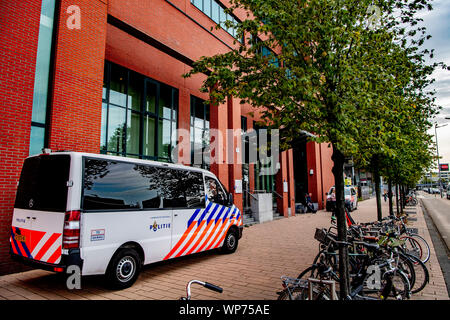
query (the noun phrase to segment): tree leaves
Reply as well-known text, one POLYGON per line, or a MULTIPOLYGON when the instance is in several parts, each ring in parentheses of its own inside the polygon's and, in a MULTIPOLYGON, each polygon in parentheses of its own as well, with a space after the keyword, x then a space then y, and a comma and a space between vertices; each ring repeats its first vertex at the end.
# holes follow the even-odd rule
POLYGON ((201 73, 208 74, 202 89, 209 90, 211 101, 223 103, 231 95, 253 106, 272 127, 282 127, 282 139, 286 147, 304 131, 312 132, 317 136, 311 140, 330 142, 348 157, 352 157, 358 165, 371 168, 374 157, 387 168, 384 174, 399 180, 409 180, 430 163, 432 151, 426 144, 431 142, 426 133, 431 124, 430 120, 440 109, 434 104, 434 93, 426 88, 434 81, 431 76, 436 67, 445 67, 442 63, 427 64, 424 57, 433 53, 421 47, 430 36, 423 27, 419 27, 417 14, 422 10, 431 10, 430 0, 272 0, 231 0, 230 13, 234 10, 244 10, 251 13, 248 18, 235 26, 239 37, 244 36, 245 41, 229 52, 209 57, 202 57, 185 76, 201 73), (375 4, 381 9, 381 16, 376 28, 368 28, 368 21, 373 18, 373 11, 368 9, 375 4))

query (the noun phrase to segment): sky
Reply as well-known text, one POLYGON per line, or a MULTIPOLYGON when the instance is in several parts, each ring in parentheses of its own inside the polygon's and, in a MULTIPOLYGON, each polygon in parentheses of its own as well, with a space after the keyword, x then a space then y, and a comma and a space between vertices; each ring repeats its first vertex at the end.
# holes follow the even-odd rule
MULTIPOLYGON (((423 12, 420 16, 423 20, 423 26, 427 27, 427 33, 433 37, 425 43, 425 47, 431 49, 435 49, 435 54, 433 62, 441 61, 450 66, 450 0, 432 0, 433 7, 432 11, 423 12)), ((441 163, 450 163, 450 120, 446 120, 445 117, 450 117, 450 72, 438 68, 433 75, 436 81, 430 88, 436 89, 436 103, 443 108, 437 118, 438 126, 448 124, 447 126, 437 129, 439 154, 441 163)), ((434 128, 429 131, 430 134, 435 135, 434 128)))

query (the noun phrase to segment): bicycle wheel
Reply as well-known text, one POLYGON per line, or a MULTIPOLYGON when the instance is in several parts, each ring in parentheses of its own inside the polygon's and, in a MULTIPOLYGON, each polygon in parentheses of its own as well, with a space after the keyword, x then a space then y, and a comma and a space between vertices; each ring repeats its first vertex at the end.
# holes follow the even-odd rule
MULTIPOLYGON (((278 296, 277 300, 308 300, 308 290, 309 289, 300 287, 291 286, 287 288, 286 288, 282 291, 277 293, 280 295, 278 296)), ((312 265, 300 273, 300 275, 296 278, 306 280, 309 278, 317 276, 318 268, 316 265, 312 265)))
POLYGON ((415 239, 411 236, 405 235, 399 237, 399 239, 404 241, 403 250, 404 248, 405 253, 415 256, 421 260, 423 262, 422 257, 424 254, 421 243, 415 239))
MULTIPOLYGON (((400 252, 397 267, 398 268, 404 273, 408 280, 411 289, 415 284, 416 282, 416 271, 414 267, 414 263, 404 254, 400 252)), ((419 261, 421 260, 417 258, 419 261)))
POLYGON ((277 300, 308 300, 308 293, 307 289, 296 287, 292 288, 287 288, 280 292, 278 292, 279 296, 278 296, 277 300))
POLYGON ((313 262, 313 265, 323 264, 334 269, 332 270, 336 270, 337 266, 337 255, 335 252, 331 252, 323 250, 316 255, 316 256, 313 262))
POLYGON ((384 300, 392 299, 399 300, 404 300, 409 299, 410 295, 410 285, 406 275, 402 271, 398 270, 393 270, 395 271, 390 271, 386 272, 383 276, 383 281, 382 279, 383 286, 381 291, 380 298, 384 300))
MULTIPOLYGON (((306 288, 294 286, 291 286, 278 293, 279 295, 277 299, 280 300, 309 300, 309 288, 306 288)), ((325 265, 312 265, 306 269, 299 275, 297 279, 301 279, 306 280, 310 278, 325 280, 329 280, 331 276, 327 273, 322 272, 328 267, 325 265)), ((322 284, 314 284, 312 292, 312 300, 331 300, 332 294, 328 285, 322 284)), ((338 283, 337 286, 338 289, 338 283)))
POLYGON ((404 255, 409 258, 412 262, 414 266, 415 274, 415 284, 411 286, 411 292, 412 294, 417 293, 423 290, 429 281, 429 272, 425 264, 418 258, 412 255, 406 254, 404 255))
POLYGON ((430 249, 429 245, 425 239, 421 236, 417 234, 415 234, 409 235, 420 244, 422 250, 422 254, 420 258, 420 260, 424 263, 426 263, 430 258, 430 249))

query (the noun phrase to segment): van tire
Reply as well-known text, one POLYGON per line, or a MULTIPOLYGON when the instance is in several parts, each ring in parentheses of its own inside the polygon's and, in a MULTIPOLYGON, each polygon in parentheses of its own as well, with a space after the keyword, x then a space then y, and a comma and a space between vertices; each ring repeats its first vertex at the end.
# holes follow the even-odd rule
POLYGON ((224 243, 221 249, 221 252, 225 254, 230 254, 235 252, 238 246, 238 234, 236 230, 234 229, 230 229, 227 234, 224 240, 224 243))
POLYGON ((110 262, 105 276, 106 276, 107 285, 112 289, 117 289, 121 290, 132 286, 137 279, 139 275, 141 268, 142 263, 138 253, 133 249, 120 249, 113 257, 110 262))

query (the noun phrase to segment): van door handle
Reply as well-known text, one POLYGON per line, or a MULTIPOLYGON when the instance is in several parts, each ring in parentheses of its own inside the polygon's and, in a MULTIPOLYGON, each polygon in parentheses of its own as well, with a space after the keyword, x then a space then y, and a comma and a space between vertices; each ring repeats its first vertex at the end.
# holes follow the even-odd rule
POLYGON ((174 214, 175 217, 179 216, 177 215, 179 214, 174 214))
POLYGON ((36 220, 36 217, 32 217, 33 220, 36 220))
POLYGON ((26 217, 27 219, 31 219, 31 217, 26 217))

